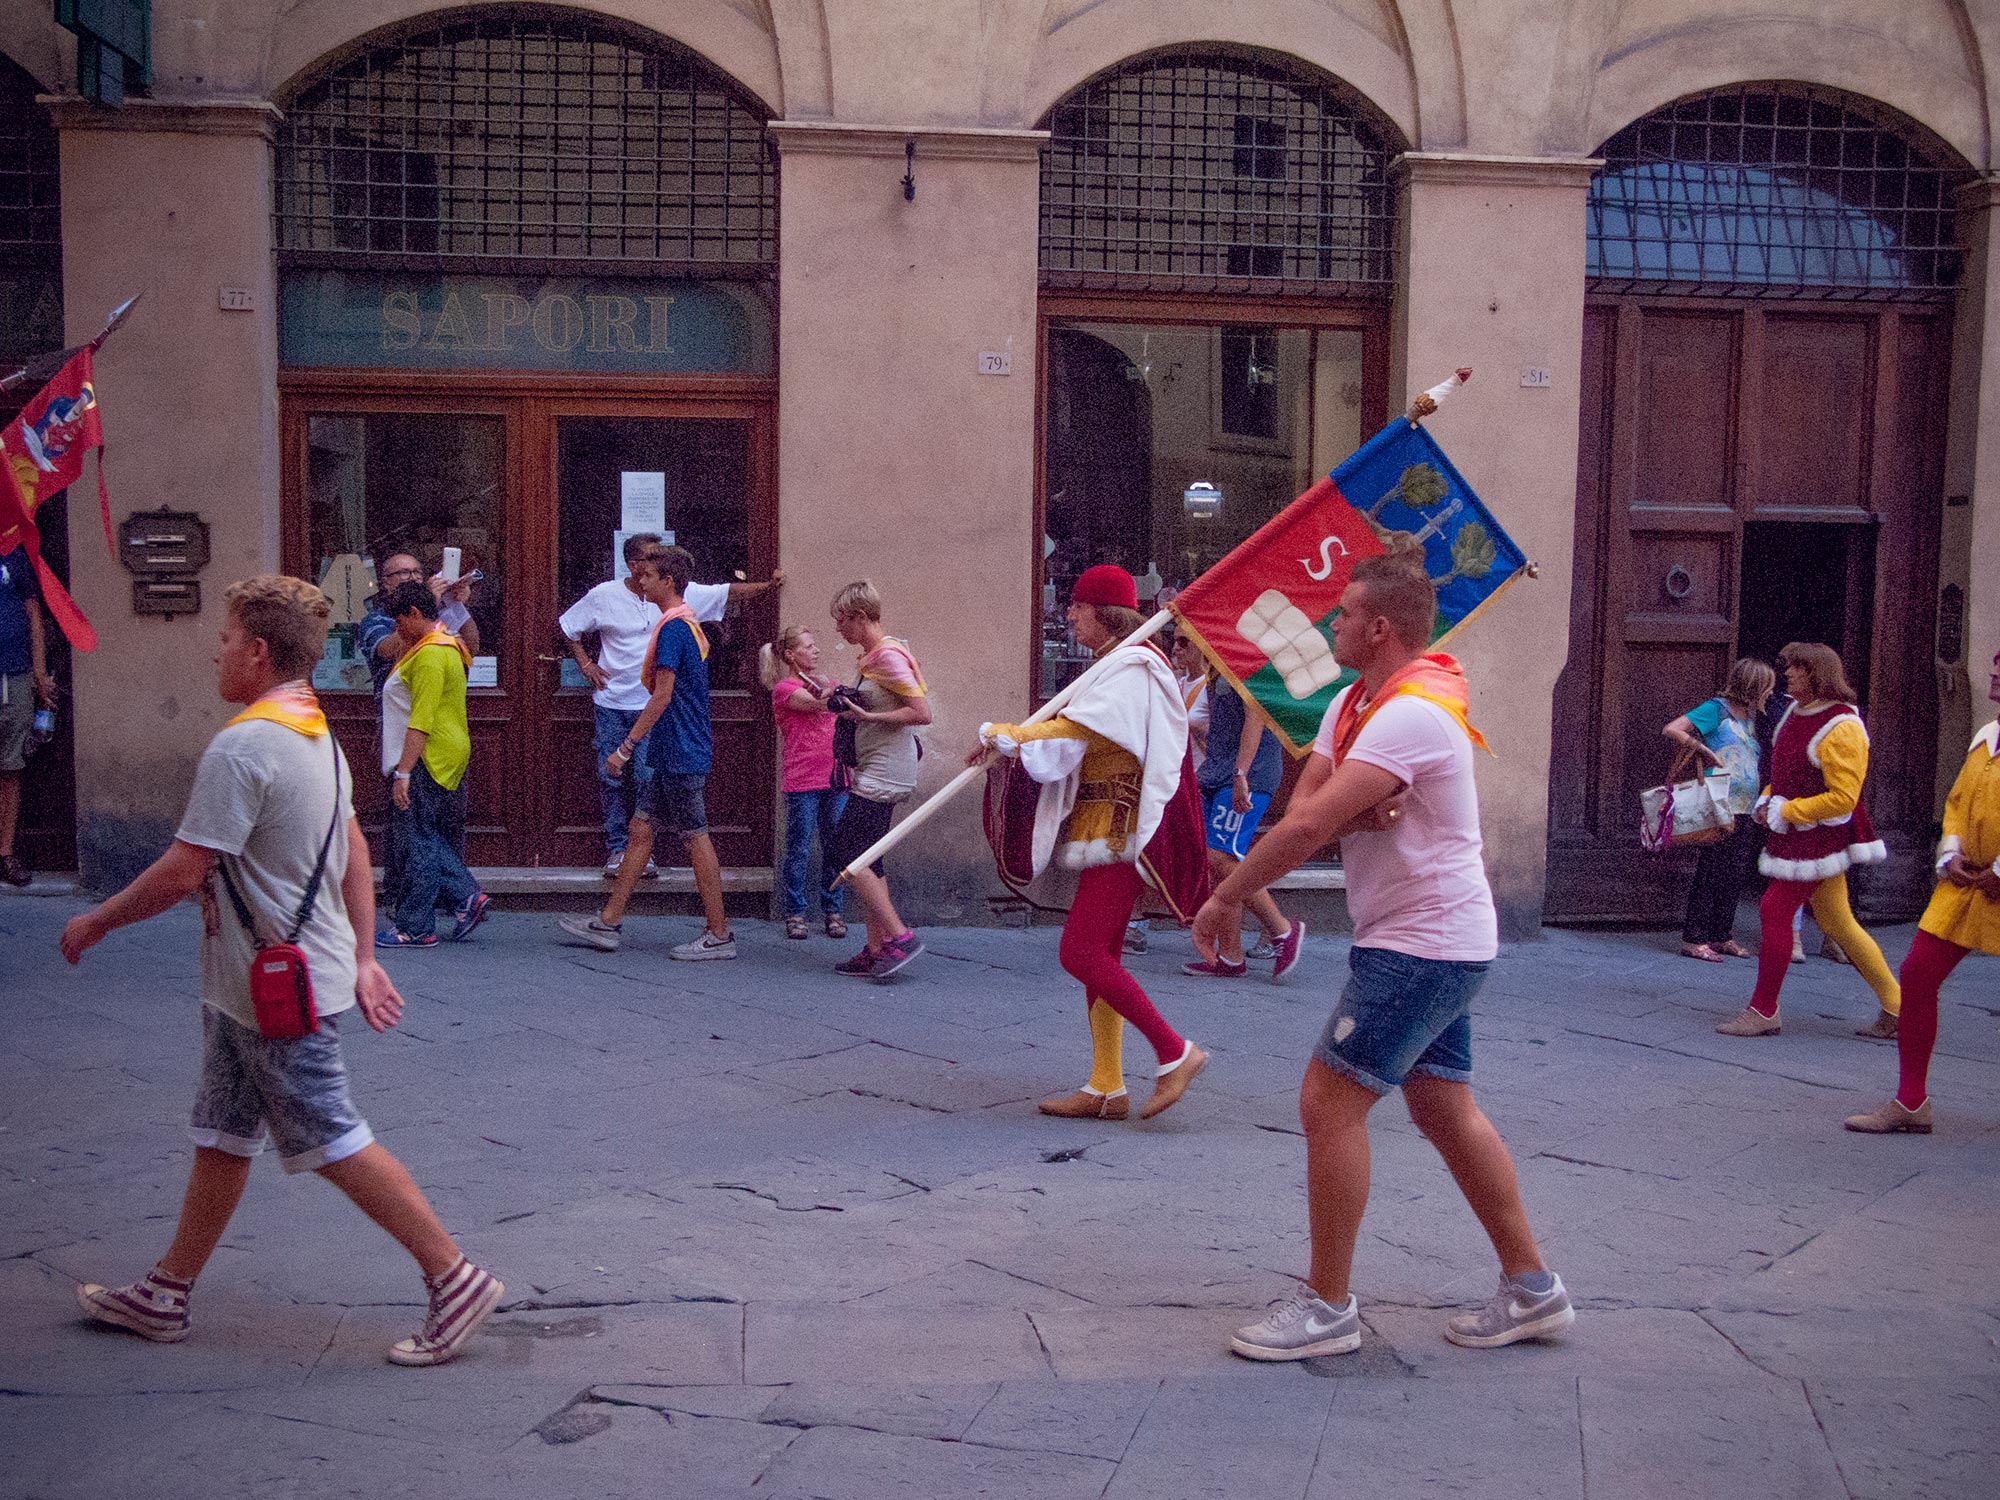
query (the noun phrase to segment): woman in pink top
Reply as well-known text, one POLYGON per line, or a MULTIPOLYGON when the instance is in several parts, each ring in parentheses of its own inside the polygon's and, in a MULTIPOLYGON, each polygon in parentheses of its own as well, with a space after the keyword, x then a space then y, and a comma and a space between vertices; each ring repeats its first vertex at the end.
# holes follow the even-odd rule
POLYGON ((837 940, 846 937, 842 892, 830 884, 839 871, 829 854, 831 836, 847 795, 832 788, 834 719, 825 702, 832 685, 817 674, 818 650, 811 632, 797 626, 785 626, 776 641, 760 650, 760 678, 770 692, 781 741, 782 787, 786 807, 784 856, 781 867, 786 936, 800 941, 808 938, 805 885, 814 833, 818 834, 821 862, 820 901, 826 935, 837 940))

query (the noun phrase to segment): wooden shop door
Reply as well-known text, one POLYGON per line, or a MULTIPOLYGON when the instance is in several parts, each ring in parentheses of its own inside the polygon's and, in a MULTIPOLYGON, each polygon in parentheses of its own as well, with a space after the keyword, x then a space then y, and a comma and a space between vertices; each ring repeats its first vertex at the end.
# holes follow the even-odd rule
POLYGON ((1950 322, 1942 308, 1914 305, 1773 305, 1739 299, 1593 297, 1586 314, 1569 659, 1555 692, 1546 913, 1549 921, 1679 921, 1692 855, 1646 855, 1637 842, 1639 790, 1662 781, 1672 758, 1661 727, 1718 690, 1737 654, 1765 657, 1803 631, 1840 649, 1861 694, 1874 743, 1867 802, 1893 853, 1890 871, 1875 880, 1878 907, 1899 906, 1930 822, 1938 704, 1928 648, 1936 580, 1950 322))

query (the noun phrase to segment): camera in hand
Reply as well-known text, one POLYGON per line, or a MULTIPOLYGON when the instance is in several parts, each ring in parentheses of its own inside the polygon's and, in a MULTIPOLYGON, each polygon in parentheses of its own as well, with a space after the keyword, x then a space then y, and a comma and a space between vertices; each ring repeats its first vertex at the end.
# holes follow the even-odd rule
POLYGON ((865 706, 857 689, 844 684, 833 687, 826 700, 827 711, 837 714, 856 709, 861 709, 865 706))

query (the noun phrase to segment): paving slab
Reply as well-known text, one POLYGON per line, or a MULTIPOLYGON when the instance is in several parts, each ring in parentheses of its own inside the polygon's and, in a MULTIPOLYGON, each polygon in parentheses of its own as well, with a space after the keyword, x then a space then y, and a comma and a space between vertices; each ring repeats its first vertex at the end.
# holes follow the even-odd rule
MULTIPOLYGON (((1851 972, 1811 963, 1788 975, 1783 1037, 1735 1044, 1709 1028, 1741 1005, 1751 966, 1687 964, 1667 934, 1559 933, 1505 951, 1474 1015, 1476 1090, 1512 1147, 1535 1231, 1580 1308, 1566 1341, 1468 1352, 1441 1338, 1446 1311, 1492 1294, 1493 1254, 1438 1157, 1393 1099, 1370 1117, 1374 1184, 1353 1271, 1368 1334, 1358 1354, 1273 1367, 1228 1356, 1227 1332, 1288 1291, 1309 1261, 1296 1085, 1345 973, 1345 943, 1313 937, 1294 983, 1216 984, 1179 975, 1186 940, 1164 932, 1134 967, 1174 1023, 1211 1046, 1216 1062, 1176 1110, 1152 1123, 1053 1121, 1033 1100, 1077 1081, 1089 1057, 1080 998, 1057 967, 1055 930, 943 930, 905 984, 865 987, 830 974, 834 950, 745 921, 736 964, 672 965, 663 952, 690 922, 644 917, 617 956, 558 947, 547 916, 498 912, 470 945, 392 957, 410 1008, 398 1033, 342 1029, 357 1100, 469 1252, 508 1281, 507 1303, 456 1364, 433 1372, 390 1368, 381 1352, 421 1317, 422 1288, 406 1256, 327 1185, 255 1162, 243 1204, 196 1291, 196 1334, 169 1348, 81 1325, 71 1283, 138 1275, 171 1235, 190 1154, 183 1129, 198 1048, 190 909, 114 937, 73 970, 53 950, 74 899, 0 896, 10 1031, 0 1030, 0 1347, 0 1495, 475 1496, 1125 1496, 1479 1493, 1481 1497, 1755 1495, 1990 1500, 2000 1461, 2000 1038, 1990 963, 1965 968, 1944 994, 1933 1138, 1864 1139, 1838 1123, 1892 1086, 1895 1050, 1850 1035, 1867 1002, 1851 972)), ((1145 1095, 1147 1049, 1128 1037, 1131 1088, 1145 1095)))

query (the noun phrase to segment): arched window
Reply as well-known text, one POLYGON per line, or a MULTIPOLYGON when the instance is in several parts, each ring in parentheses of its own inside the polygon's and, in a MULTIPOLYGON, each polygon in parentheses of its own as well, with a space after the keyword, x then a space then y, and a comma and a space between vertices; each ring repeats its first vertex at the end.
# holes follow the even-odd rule
POLYGON ((756 273, 776 260, 776 168, 763 113, 726 76, 684 47, 595 17, 530 5, 446 20, 369 45, 309 85, 288 105, 276 152, 277 244, 294 262, 388 256, 442 261, 652 262, 676 272, 756 273))
POLYGON ((1055 106, 1046 123, 1052 135, 1042 157, 1040 263, 1045 286, 1108 286, 1150 291, 1349 292, 1386 297, 1393 284, 1392 231, 1394 212, 1386 137, 1343 86, 1323 75, 1230 54, 1187 50, 1151 55, 1093 79, 1055 106))
POLYGON ((0 361, 59 348, 63 333, 61 294, 61 226, 57 132, 47 109, 36 101, 37 87, 32 77, 10 60, 0 56, 0 361))
POLYGON ((1683 99, 1625 128, 1600 149, 1607 165, 1593 180, 1589 201, 1588 272, 1596 289, 1824 298, 1923 299, 1942 296, 1956 285, 1960 268, 1951 190, 1970 174, 1952 165, 1945 151, 1861 100, 1796 83, 1755 83, 1683 99))

